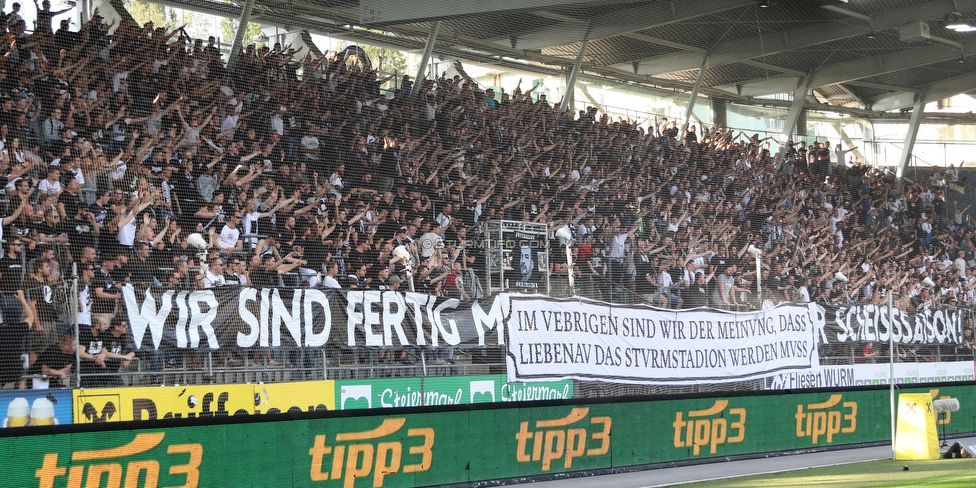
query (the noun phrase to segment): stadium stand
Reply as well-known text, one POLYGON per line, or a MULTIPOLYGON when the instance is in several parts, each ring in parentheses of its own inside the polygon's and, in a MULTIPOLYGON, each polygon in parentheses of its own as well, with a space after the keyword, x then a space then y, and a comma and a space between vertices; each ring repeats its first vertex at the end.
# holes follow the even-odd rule
MULTIPOLYGON (((496 94, 461 76, 422 80, 419 97, 396 91, 391 99, 380 92, 381 79, 335 55, 313 60, 281 47, 247 48, 233 68, 226 67, 215 47, 163 28, 106 25, 97 14, 78 31, 39 29, 26 36, 22 18, 5 26, 15 39, 0 47, 0 173, 5 189, 1 205, 4 245, 0 271, 5 325, 0 350, 0 382, 23 388, 32 376, 66 377, 62 368, 38 362, 48 348, 61 348, 59 332, 78 321, 87 336, 114 335, 116 345, 97 352, 81 340, 84 373, 114 368, 95 377, 116 385, 118 369, 141 372, 124 377, 125 382, 174 382, 163 375, 222 374, 222 381, 247 381, 234 371, 249 368, 285 377, 287 370, 312 371, 331 358, 308 358, 303 351, 281 351, 166 354, 132 354, 120 289, 124 283, 182 290, 234 286, 399 290, 412 278, 417 292, 461 299, 482 299, 486 252, 480 224, 498 219, 546 224, 552 232, 566 226, 575 237, 575 288, 555 286, 555 292, 670 308, 707 306, 742 311, 781 301, 883 305, 888 290, 897 291, 897 307, 912 314, 921 309, 970 308, 976 299, 976 250, 968 207, 946 201, 943 186, 959 172, 901 187, 890 172, 844 161, 842 148, 791 142, 781 154, 771 154, 767 139, 718 127, 694 127, 682 137, 673 123, 656 126, 598 116, 592 107, 575 114, 562 112, 529 89, 496 94), (193 232, 203 235, 214 250, 203 267, 188 239, 193 232), (762 250, 760 277, 747 249, 762 250)), ((369 366, 348 374, 412 374, 419 358, 413 350, 334 353, 336 362, 369 366)), ((451 350, 426 360, 452 374, 464 374, 451 350)), ((550 265, 558 283, 570 269, 557 256, 550 265)))

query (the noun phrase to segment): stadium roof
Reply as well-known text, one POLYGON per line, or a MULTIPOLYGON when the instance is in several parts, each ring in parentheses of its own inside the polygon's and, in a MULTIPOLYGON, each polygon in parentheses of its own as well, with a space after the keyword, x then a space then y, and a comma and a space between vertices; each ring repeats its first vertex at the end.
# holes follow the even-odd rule
MULTIPOLYGON (((929 102, 976 90, 976 0, 642 0, 495 0, 491 1, 457 0, 446 2, 423 0, 255 0, 250 21, 292 30, 302 30, 358 42, 418 51, 423 49, 434 21, 440 21, 434 52, 437 56, 559 76, 573 66, 584 39, 587 44, 581 66, 584 78, 604 78, 680 91, 690 91, 704 62, 701 93, 739 103, 786 105, 790 102, 756 98, 808 87, 807 109, 828 109, 859 115, 879 116, 879 112, 911 108, 918 99, 929 102)), ((156 0, 164 5, 239 18, 245 0, 156 0)))

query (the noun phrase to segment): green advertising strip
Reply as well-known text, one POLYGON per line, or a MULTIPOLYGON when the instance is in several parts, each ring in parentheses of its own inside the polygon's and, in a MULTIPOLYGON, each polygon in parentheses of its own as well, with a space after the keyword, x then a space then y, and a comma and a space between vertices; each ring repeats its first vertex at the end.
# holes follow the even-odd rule
POLYGON ((507 382, 505 375, 471 376, 345 380, 336 381, 337 409, 346 410, 357 409, 430 406, 499 402, 573 399, 574 390, 573 380, 527 383, 507 382))
MULTIPOLYGON (((34 487, 100 486, 275 487, 396 487, 456 483, 767 452, 880 441, 890 437, 888 391, 874 390, 589 404, 585 403, 538 407, 499 406, 491 409, 457 410, 206 425, 11 437, 0 437, 0 449, 11 462, 0 464, 0 478, 5 486, 34 487)), ((951 397, 960 400, 961 410, 939 416, 949 433, 973 432, 976 415, 976 393, 973 388, 956 386, 937 389, 903 389, 902 393, 924 393, 936 399, 951 397)), ((462 397, 488 394, 462 389, 462 397)), ((458 387, 444 383, 449 391, 458 387)))

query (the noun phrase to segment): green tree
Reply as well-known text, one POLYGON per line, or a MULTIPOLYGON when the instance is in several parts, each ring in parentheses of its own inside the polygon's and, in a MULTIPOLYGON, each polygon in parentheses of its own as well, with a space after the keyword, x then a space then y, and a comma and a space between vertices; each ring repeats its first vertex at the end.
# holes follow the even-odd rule
MULTIPOLYGON (((396 85, 405 73, 407 75, 407 61, 406 56, 402 51, 363 44, 357 44, 369 57, 372 68, 378 72, 381 79, 392 74, 397 74, 398 76, 383 84, 381 88, 389 88, 396 85)), ((344 41, 339 41, 336 46, 337 51, 343 50, 348 44, 344 41)))
POLYGON ((380 73, 388 75, 393 73, 397 73, 401 76, 406 73, 407 67, 407 62, 406 57, 402 51, 374 46, 364 45, 359 46, 369 55, 374 69, 380 73))
MULTIPOLYGON (((222 18, 220 22, 220 26, 222 38, 222 42, 229 46, 232 44, 240 24, 239 19, 222 18)), ((259 24, 249 22, 246 30, 242 44, 242 48, 250 44, 254 44, 259 48, 265 46, 267 43, 263 41, 256 42, 251 39, 264 35, 259 24)))
POLYGON ((141 26, 148 22, 152 22, 155 27, 164 27, 168 30, 176 28, 192 22, 194 13, 187 11, 179 11, 176 9, 142 0, 125 0, 126 7, 133 18, 141 26))

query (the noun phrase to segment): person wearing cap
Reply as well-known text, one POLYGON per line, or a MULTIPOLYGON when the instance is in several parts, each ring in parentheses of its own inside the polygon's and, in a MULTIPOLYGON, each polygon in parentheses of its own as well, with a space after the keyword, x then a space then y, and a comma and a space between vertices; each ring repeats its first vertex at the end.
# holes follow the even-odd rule
POLYGON ((395 275, 391 275, 387 281, 388 286, 390 291, 400 291, 401 286, 405 282, 399 276, 395 275))
POLYGON ((378 269, 377 274, 377 279, 371 282, 371 288, 381 291, 386 291, 390 290, 389 281, 391 277, 391 273, 389 267, 383 266, 378 269))
POLYGON ((412 226, 400 226, 396 231, 393 237, 393 247, 395 248, 399 246, 408 246, 414 241, 409 236, 409 230, 412 226))

